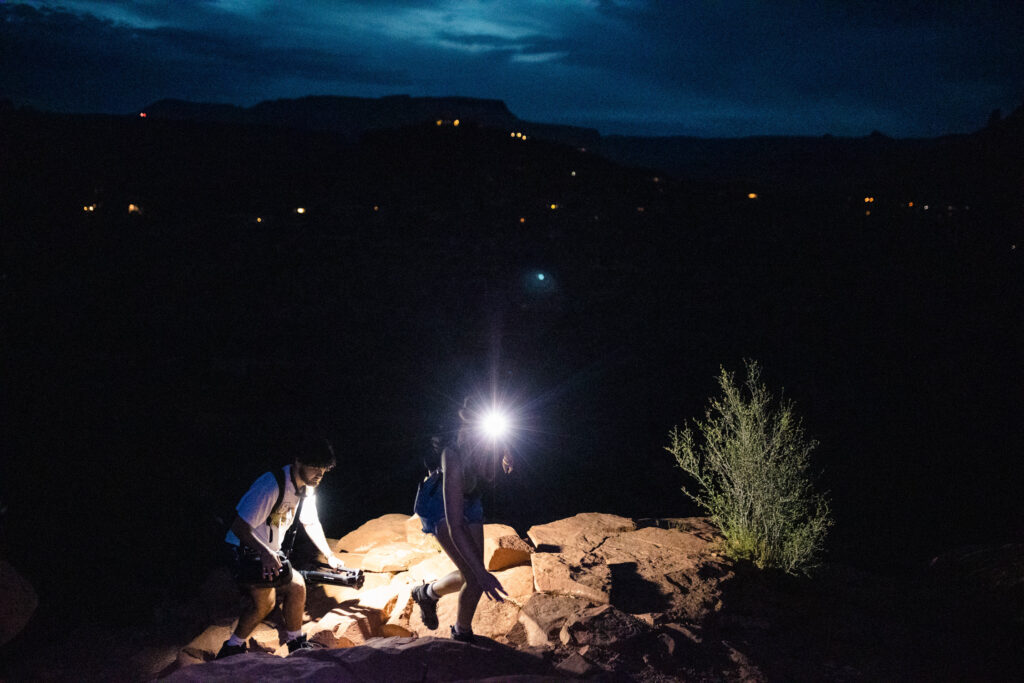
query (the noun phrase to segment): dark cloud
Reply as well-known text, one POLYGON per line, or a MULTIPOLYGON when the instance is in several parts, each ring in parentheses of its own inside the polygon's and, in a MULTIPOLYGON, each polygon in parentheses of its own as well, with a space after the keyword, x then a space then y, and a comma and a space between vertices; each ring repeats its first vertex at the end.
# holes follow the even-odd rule
POLYGON ((128 112, 151 100, 167 97, 250 104, 259 100, 316 93, 373 96, 388 94, 437 95, 454 94, 504 99, 513 111, 526 118, 598 127, 604 132, 723 135, 787 133, 862 135, 875 128, 899 136, 968 131, 982 126, 991 108, 1014 108, 1024 96, 1024 3, 1015 2, 798 1, 717 0, 713 2, 618 0, 551 0, 439 2, 425 0, 347 1, 192 0, 170 3, 161 1, 67 0, 64 9, 43 8, 43 3, 0 3, 0 95, 48 109, 128 112))

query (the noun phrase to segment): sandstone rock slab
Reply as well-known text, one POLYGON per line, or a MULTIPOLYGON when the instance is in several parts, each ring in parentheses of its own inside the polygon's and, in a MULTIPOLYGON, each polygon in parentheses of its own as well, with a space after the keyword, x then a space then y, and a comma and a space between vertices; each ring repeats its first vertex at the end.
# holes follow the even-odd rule
POLYGON ((636 525, 631 519, 604 513, 581 513, 572 517, 532 527, 527 531, 527 535, 539 552, 565 552, 570 548, 578 548, 587 553, 603 542, 605 538, 613 534, 636 529, 636 525))
POLYGON ((364 553, 377 546, 391 543, 406 542, 406 524, 409 519, 408 515, 396 514, 387 514, 369 521, 339 539, 333 547, 334 552, 364 553))
POLYGON ((598 559, 593 557, 588 561, 574 563, 559 553, 538 553, 531 555, 531 560, 536 591, 542 593, 571 596, 581 598, 596 604, 606 604, 610 602, 611 576, 609 568, 598 559))

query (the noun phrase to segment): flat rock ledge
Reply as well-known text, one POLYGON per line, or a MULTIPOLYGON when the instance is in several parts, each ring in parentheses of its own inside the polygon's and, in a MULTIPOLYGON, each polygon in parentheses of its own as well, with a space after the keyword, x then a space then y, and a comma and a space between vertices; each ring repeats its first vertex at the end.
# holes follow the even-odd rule
MULTIPOLYGON (((377 680, 400 681, 507 680, 552 680, 628 671, 631 677, 646 680, 678 680, 680 671, 673 660, 699 644, 699 624, 720 605, 721 583, 733 575, 731 565, 713 550, 719 535, 706 519, 659 520, 657 525, 603 513, 585 513, 530 528, 523 538, 509 525, 485 524, 485 564, 500 580, 510 596, 502 603, 482 599, 472 624, 478 641, 468 645, 448 638, 456 614, 457 594, 445 596, 438 603, 439 629, 427 630, 411 597, 411 588, 455 570, 434 539, 422 533, 418 518, 393 513, 370 521, 331 544, 349 568, 362 568, 367 579, 361 589, 325 585, 309 586, 304 633, 323 648, 287 656, 277 611, 249 637, 249 653, 215 662, 213 657, 234 626, 235 604, 211 619, 204 631, 153 670, 153 676, 173 681, 262 680, 377 680)), ((208 596, 233 590, 229 577, 217 571, 203 589, 208 596)))

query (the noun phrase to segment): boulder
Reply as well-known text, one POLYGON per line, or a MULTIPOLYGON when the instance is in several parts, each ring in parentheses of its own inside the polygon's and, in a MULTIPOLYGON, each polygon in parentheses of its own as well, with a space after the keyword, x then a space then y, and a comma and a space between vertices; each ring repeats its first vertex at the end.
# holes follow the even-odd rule
POLYGON ((698 620, 720 597, 720 581, 730 575, 723 561, 711 552, 709 542, 694 532, 649 527, 609 536, 596 552, 607 565, 611 574, 611 603, 623 611, 636 615, 649 615, 648 621, 652 621, 664 614, 698 620), (693 577, 704 576, 706 581, 693 582, 693 577))
POLYGON ((422 523, 420 519, 417 515, 413 515, 406 520, 405 526, 406 534, 405 541, 411 545, 426 550, 432 550, 436 552, 441 552, 441 548, 436 539, 432 534, 425 534, 422 530, 422 523))
POLYGON ((381 628, 381 635, 386 637, 393 636, 411 636, 415 634, 409 627, 409 622, 414 605, 412 598, 412 585, 399 585, 396 580, 392 585, 398 589, 394 603, 386 621, 381 628))
POLYGON ((217 624, 209 626, 182 649, 179 658, 179 665, 187 665, 199 662, 212 660, 223 644, 231 635, 234 623, 229 624, 217 624))
POLYGON ((432 556, 428 557, 409 567, 407 574, 409 582, 413 584, 418 584, 428 581, 432 581, 442 577, 457 569, 455 565, 444 553, 437 552, 432 556))
POLYGON ((581 513, 572 517, 541 525, 532 526, 526 534, 539 552, 566 552, 571 549, 579 549, 586 553, 599 545, 610 535, 621 532, 636 530, 636 525, 631 519, 604 513, 581 513))
POLYGON ((393 637, 368 640, 362 647, 301 652, 285 658, 279 658, 264 654, 249 654, 189 667, 171 674, 166 680, 173 682, 190 681, 285 680, 334 681, 390 681, 403 682, 471 680, 517 681, 523 683, 546 680, 557 676, 557 671, 538 654, 518 651, 505 645, 484 639, 474 644, 467 644, 445 638, 404 638, 393 637))
POLYGON ((392 582, 392 576, 388 573, 378 573, 366 572, 364 576, 364 585, 360 590, 350 586, 341 586, 329 584, 315 584, 307 587, 306 611, 312 619, 316 619, 332 611, 341 605, 354 601, 358 601, 361 595, 383 586, 389 586, 392 582))
POLYGON ((15 637, 26 625, 38 606, 38 597, 29 581, 22 577, 13 566, 4 560, 0 560, 0 646, 15 637))
POLYGON ((370 572, 396 572, 405 571, 411 566, 437 555, 434 551, 417 547, 411 544, 402 541, 374 546, 363 555, 362 562, 362 570, 370 572))
POLYGON ((532 567, 525 565, 492 572, 500 582, 512 601, 520 604, 536 592, 534 582, 532 567))
POLYGON ((650 628, 638 619, 617 609, 610 604, 596 607, 586 608, 573 614, 563 625, 559 633, 559 638, 563 644, 578 648, 586 646, 623 651, 630 651, 638 638, 650 632, 650 628))
POLYGON ((373 637, 381 624, 380 614, 375 610, 364 611, 359 609, 358 605, 349 605, 337 609, 320 618, 308 631, 308 639, 329 648, 346 648, 365 643, 367 639, 373 637))
POLYGON ((609 568, 596 557, 583 558, 577 563, 559 553, 538 553, 531 555, 531 560, 536 592, 577 597, 598 604, 610 603, 611 575, 609 568))
POLYGON ((339 539, 333 547, 334 552, 365 553, 376 546, 394 543, 406 543, 406 525, 409 519, 409 515, 395 514, 387 514, 369 521, 339 539))
POLYGON ((515 566, 529 564, 533 548, 517 534, 511 526, 497 524, 485 524, 484 529, 484 557, 486 569, 493 571, 515 566))
POLYGON ((518 618, 525 629, 527 643, 531 646, 544 647, 553 645, 558 639, 562 626, 579 612, 588 606, 587 601, 570 596, 535 593, 523 605, 518 618))

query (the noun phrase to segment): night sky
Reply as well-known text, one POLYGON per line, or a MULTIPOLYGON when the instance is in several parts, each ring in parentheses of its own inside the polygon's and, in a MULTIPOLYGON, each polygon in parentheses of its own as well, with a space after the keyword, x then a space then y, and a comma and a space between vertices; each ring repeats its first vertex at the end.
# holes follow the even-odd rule
POLYGON ((399 0, 140 0, 65 0, 61 2, 0 2, 0 96, 19 104, 60 112, 131 113, 162 97, 250 106, 262 100, 319 95, 374 97, 395 94, 503 99, 514 114, 526 120, 593 127, 605 134, 723 137, 788 134, 859 136, 878 130, 894 137, 928 137, 979 130, 993 110, 1012 111, 1024 96, 1024 4, 1018 0, 872 0, 807 2, 591 0, 457 1, 399 0))

